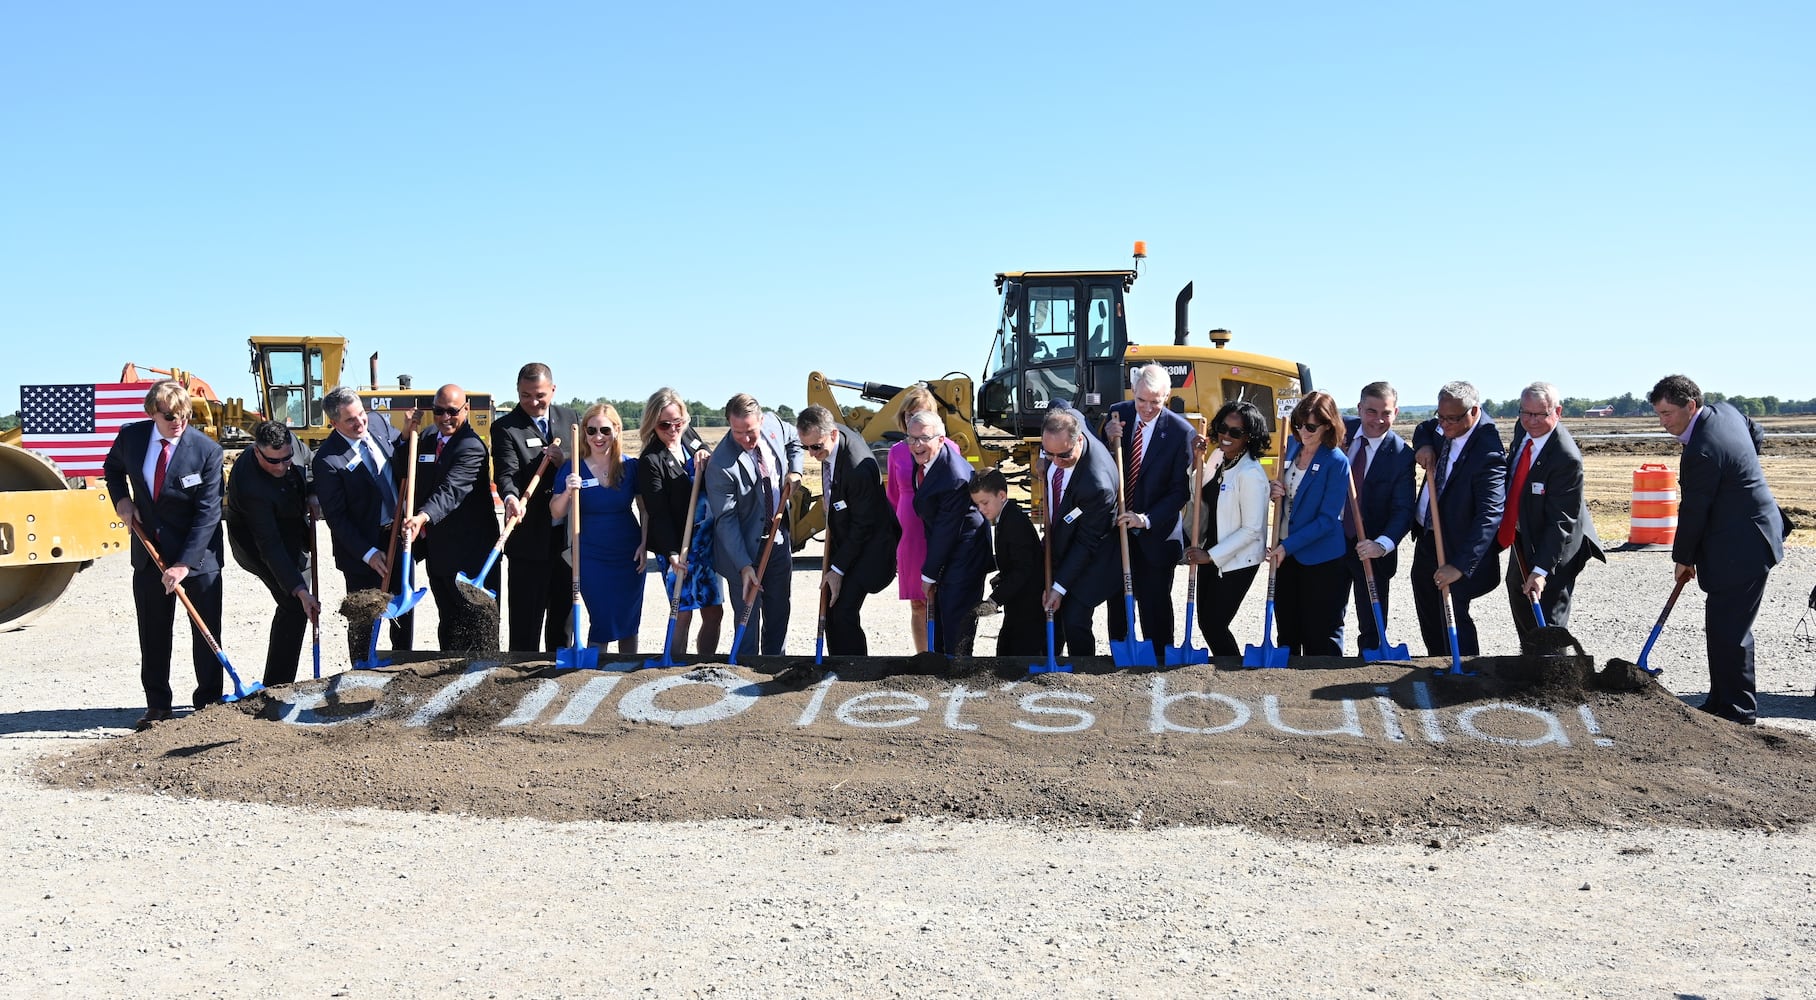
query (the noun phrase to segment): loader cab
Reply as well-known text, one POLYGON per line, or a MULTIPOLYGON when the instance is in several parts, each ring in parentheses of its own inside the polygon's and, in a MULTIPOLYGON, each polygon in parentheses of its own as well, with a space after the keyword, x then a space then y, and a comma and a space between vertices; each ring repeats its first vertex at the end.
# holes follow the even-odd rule
POLYGON ((1129 343, 1124 300, 1136 277, 1136 271, 1005 272, 995 276, 1001 297, 999 323, 976 408, 980 422, 1019 437, 1036 436, 1048 405, 1064 398, 1094 421, 1123 396, 1122 355, 1129 343))
POLYGON ((326 390, 338 382, 345 346, 345 338, 259 336, 250 338, 251 368, 257 384, 260 407, 268 418, 285 424, 300 437, 314 445, 327 431, 321 403, 326 390))

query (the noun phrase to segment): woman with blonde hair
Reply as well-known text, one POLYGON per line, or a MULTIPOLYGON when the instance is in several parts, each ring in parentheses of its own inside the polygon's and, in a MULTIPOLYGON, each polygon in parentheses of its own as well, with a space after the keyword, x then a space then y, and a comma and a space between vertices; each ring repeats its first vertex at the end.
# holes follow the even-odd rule
POLYGON ((577 455, 562 466, 550 507, 552 518, 566 519, 574 495, 580 496, 580 541, 571 557, 579 559, 581 592, 587 608, 589 645, 602 650, 615 639, 622 654, 635 653, 643 598, 643 573, 646 563, 646 539, 632 506, 640 503, 635 493, 638 459, 623 457, 622 422, 618 411, 609 403, 596 403, 583 413, 577 455))
POLYGON ((692 428, 685 403, 675 389, 664 387, 655 391, 646 402, 639 428, 641 445, 636 477, 637 495, 644 521, 648 552, 661 560, 665 595, 673 594, 676 574, 682 578, 675 624, 674 651, 684 652, 694 611, 701 613, 696 651, 703 656, 715 653, 721 628, 723 599, 718 577, 713 568, 713 536, 710 506, 702 494, 688 510, 695 480, 710 457, 710 451, 692 428), (682 539, 690 519, 693 529, 686 553, 681 551, 682 539))

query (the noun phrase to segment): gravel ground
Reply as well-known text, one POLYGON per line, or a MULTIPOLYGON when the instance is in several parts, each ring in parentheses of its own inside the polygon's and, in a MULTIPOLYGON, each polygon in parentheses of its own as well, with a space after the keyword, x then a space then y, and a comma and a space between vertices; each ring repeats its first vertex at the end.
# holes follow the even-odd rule
MULTIPOLYGON (((362 996, 436 993, 449 996, 1147 996, 1184 994, 1343 996, 1809 996, 1816 835, 1808 831, 1543 831, 1518 828, 1421 845, 1347 846, 1277 840, 1263 832, 1225 827, 1113 831, 919 819, 865 828, 795 822, 569 823, 300 808, 44 788, 28 775, 38 757, 119 734, 141 712, 125 559, 97 563, 35 629, 0 635, 0 851, 7 869, 0 919, 5 996, 362 996)), ((1762 714, 1770 725, 1813 732, 1811 647, 1792 638, 1816 574, 1816 550, 1795 548, 1774 576, 1758 630, 1762 714)), ((1598 658, 1635 656, 1669 588, 1667 556, 1632 552, 1587 570, 1572 628, 1598 658)), ((1692 700, 1702 693, 1700 593, 1689 590, 1653 656, 1673 690, 1692 700)), ((229 582, 227 645, 238 667, 257 673, 267 598, 239 576, 229 582)), ((906 614, 896 601, 873 603, 872 649, 905 650, 906 614)), ((1512 651, 1505 607, 1493 596, 1480 607, 1486 649, 1512 651)), ((1404 642, 1414 635, 1403 579, 1389 634, 1404 642)), ((811 615, 797 613, 791 649, 811 648, 811 615)), ((327 670, 345 668, 341 642, 324 642, 327 670)), ((652 588, 644 643, 662 633, 652 588)), ((810 607, 810 575, 797 574, 797 609, 810 607)), ((419 617, 418 636, 433 636, 432 612, 419 617)))

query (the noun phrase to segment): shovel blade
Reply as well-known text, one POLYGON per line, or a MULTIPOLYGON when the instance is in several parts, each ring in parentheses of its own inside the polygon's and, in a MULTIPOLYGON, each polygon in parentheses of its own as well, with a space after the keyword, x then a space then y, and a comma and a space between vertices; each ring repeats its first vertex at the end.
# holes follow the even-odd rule
POLYGON ((381 618, 385 620, 395 619, 411 611, 427 594, 427 588, 413 590, 407 590, 403 593, 395 596, 388 602, 381 618))
POLYGON ((1243 664, 1247 668, 1264 668, 1271 669, 1288 667, 1291 652, 1284 647, 1280 647, 1264 641, 1260 646, 1252 645, 1245 646, 1243 664))
POLYGON ((1043 664, 1032 664, 1029 668, 1029 675, 1049 673, 1073 673, 1072 667, 1068 664, 1061 664, 1056 661, 1055 627, 1050 612, 1046 621, 1046 636, 1047 662, 1043 664))
POLYGON ((485 574, 483 570, 478 579, 473 578, 462 572, 457 572, 457 583, 470 587, 483 593, 496 602, 498 595, 484 585, 485 574))
POLYGON ((1196 648, 1188 644, 1180 646, 1166 646, 1165 664, 1169 666, 1177 666, 1206 663, 1210 663, 1210 653, 1208 648, 1196 648))
POLYGON ((1146 666, 1157 666, 1151 642, 1136 639, 1132 634, 1122 640, 1110 640, 1113 659, 1117 667, 1146 666))
POLYGON ((1364 661, 1369 663, 1380 662, 1387 662, 1410 661, 1411 657, 1408 645, 1404 644, 1384 644, 1378 647, 1361 650, 1364 661))
POLYGON ((598 650, 577 645, 562 648, 556 651, 556 664, 559 669, 595 669, 598 664, 598 650))

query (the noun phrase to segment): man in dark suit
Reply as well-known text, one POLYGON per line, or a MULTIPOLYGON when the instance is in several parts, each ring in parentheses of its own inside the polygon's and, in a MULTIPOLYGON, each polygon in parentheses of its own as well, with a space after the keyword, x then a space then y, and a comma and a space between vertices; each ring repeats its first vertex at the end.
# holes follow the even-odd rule
POLYGON ((924 526, 927 544, 921 579, 934 625, 931 651, 952 656, 968 643, 967 626, 974 623, 969 614, 982 599, 985 560, 989 556, 980 537, 984 519, 971 502, 968 488, 974 474, 971 465, 954 449, 946 446, 944 422, 935 410, 913 413, 906 426, 913 464, 914 510, 924 526))
POLYGON ((740 392, 724 407, 730 430, 714 451, 703 490, 713 515, 715 569, 726 579, 735 617, 742 620, 750 607, 744 640, 736 655, 781 655, 785 643, 791 603, 792 550, 788 534, 787 499, 804 466, 804 451, 793 427, 764 411, 754 397, 740 392), (777 533, 769 560, 761 576, 757 572, 765 542, 772 530, 777 533))
POLYGON ((1677 583, 1695 579, 1706 595, 1705 629, 1710 678, 1708 699, 1699 707, 1706 712, 1742 725, 1756 724, 1753 623, 1760 608, 1770 569, 1782 559, 1786 524, 1765 480, 1758 458, 1764 434, 1746 415, 1726 403, 1704 403, 1698 385, 1683 375, 1671 375, 1659 381, 1648 396, 1662 426, 1683 443, 1678 483, 1681 497, 1672 555, 1677 583))
MULTIPOLYGON (((459 386, 449 383, 438 390, 432 405, 433 427, 422 435, 418 447, 415 494, 417 509, 402 526, 408 540, 423 535, 414 548, 425 560, 431 588, 437 607, 439 648, 445 652, 474 652, 498 649, 497 617, 460 589, 457 574, 480 567, 501 533, 487 478, 488 454, 485 444, 469 424, 467 396, 459 386)), ((495 565, 483 582, 488 590, 498 590, 498 569, 495 565)))
POLYGON ((254 428, 252 445, 239 456, 227 481, 224 521, 228 542, 237 563, 265 584, 275 602, 262 681, 267 687, 294 682, 307 625, 319 621, 320 602, 309 586, 312 524, 308 518, 310 453, 282 422, 263 421, 254 428))
POLYGON ((1095 656, 1092 612, 1118 588, 1120 568, 1112 538, 1116 489, 1115 466, 1106 448, 1085 432, 1082 415, 1064 401, 1055 401, 1042 424, 1042 448, 1049 462, 1044 477, 1045 516, 1053 565, 1052 587, 1043 594, 1043 610, 1055 611, 1062 635, 1056 637, 1056 652, 1068 648, 1074 656, 1095 656))
POLYGON ((495 487, 503 502, 506 521, 522 517, 504 547, 509 650, 518 652, 549 651, 570 645, 571 571, 564 558, 569 534, 554 527, 548 510, 555 475, 569 452, 558 443, 580 419, 578 413, 554 402, 556 388, 548 365, 532 362, 521 367, 517 380, 518 407, 491 424, 490 443, 495 487), (526 493, 545 452, 551 461, 533 496, 526 493))
POLYGON ((1506 501, 1495 545, 1510 550, 1505 584, 1515 627, 1522 636, 1538 626, 1531 605, 1537 600, 1547 625, 1563 627, 1568 625, 1571 595, 1576 578, 1591 557, 1606 561, 1586 502, 1582 456, 1568 430, 1561 426, 1562 404, 1557 388, 1549 383, 1535 382, 1521 392, 1519 418, 1509 450, 1506 501))
POLYGON ((828 590, 827 647, 833 655, 869 655, 860 616, 864 598, 883 589, 895 577, 895 551, 902 530, 886 498, 877 461, 860 434, 835 422, 830 410, 812 404, 797 417, 796 426, 802 447, 821 461, 822 509, 828 524, 828 542, 824 561, 823 581, 828 590))
MULTIPOLYGON (((223 536, 221 527, 223 456, 221 447, 201 431, 188 428, 192 399, 182 384, 168 380, 154 384, 145 397, 144 410, 152 419, 127 424, 116 437, 103 464, 103 477, 121 520, 136 524, 150 537, 166 567, 161 573, 135 535, 132 545, 133 593, 141 654, 141 679, 148 710, 137 726, 143 730, 171 717, 174 696, 170 682, 173 619, 176 613, 175 587, 181 585, 218 643, 221 636, 223 536)), ((198 710, 221 699, 225 685, 222 666, 199 629, 191 622, 193 663, 196 681, 191 703, 198 710)))
MULTIPOLYGON (((381 589, 389 568, 387 551, 393 523, 401 498, 403 436, 390 422, 369 420, 357 392, 341 385, 323 397, 324 414, 335 430, 319 446, 312 463, 313 483, 324 521, 329 526, 336 566, 343 575, 346 593, 381 589)), ((413 612, 391 620, 389 633, 392 650, 409 650, 413 643, 413 612)), ((357 663, 366 658, 372 626, 350 621, 348 638, 351 661, 357 663)), ((392 574, 390 593, 401 593, 402 573, 392 574)))
POLYGON ((1399 546, 1415 523, 1416 491, 1413 448, 1391 428, 1397 414, 1397 391, 1389 382, 1377 381, 1361 389, 1356 418, 1344 419, 1352 476, 1361 510, 1364 534, 1357 536, 1353 511, 1346 507, 1343 521, 1348 547, 1344 559, 1351 576, 1360 650, 1380 648, 1381 642, 1370 603, 1362 557, 1370 558, 1383 620, 1389 614, 1391 581, 1397 572, 1399 546))
POLYGON ((1419 531, 1412 568, 1412 586, 1421 633, 1429 656, 1448 656, 1450 651, 1440 588, 1450 589, 1460 655, 1479 655, 1476 627, 1470 614, 1470 602, 1492 590, 1499 583, 1499 555, 1493 547, 1505 500, 1506 455, 1495 423, 1481 412, 1479 392, 1468 382, 1448 382, 1439 392, 1436 416, 1417 427, 1414 438, 1416 461, 1428 471, 1419 502, 1419 531), (1440 565, 1436 557, 1437 533, 1431 530, 1430 507, 1435 487, 1446 562, 1440 565))
MULTIPOLYGON (((1166 407, 1173 388, 1165 366, 1150 362, 1131 372, 1132 399, 1113 404, 1099 438, 1107 445, 1115 440, 1123 455, 1125 510, 1117 522, 1129 530, 1132 587, 1145 640, 1153 645, 1156 662, 1164 662, 1166 649, 1174 643, 1173 580, 1185 546, 1181 511, 1190 496, 1188 455, 1194 431, 1184 418, 1166 407)), ((1108 601, 1108 630, 1111 641, 1124 640, 1130 627, 1122 601, 1108 601)))
POLYGON ((1043 584, 1043 559, 1040 540, 1027 513, 1009 497, 1007 480, 1001 471, 992 467, 978 474, 969 487, 972 500, 985 520, 989 532, 991 560, 986 566, 997 571, 986 598, 976 609, 980 615, 1004 614, 996 650, 997 656, 1039 656, 1045 654, 1044 613, 1041 603, 1043 584))

